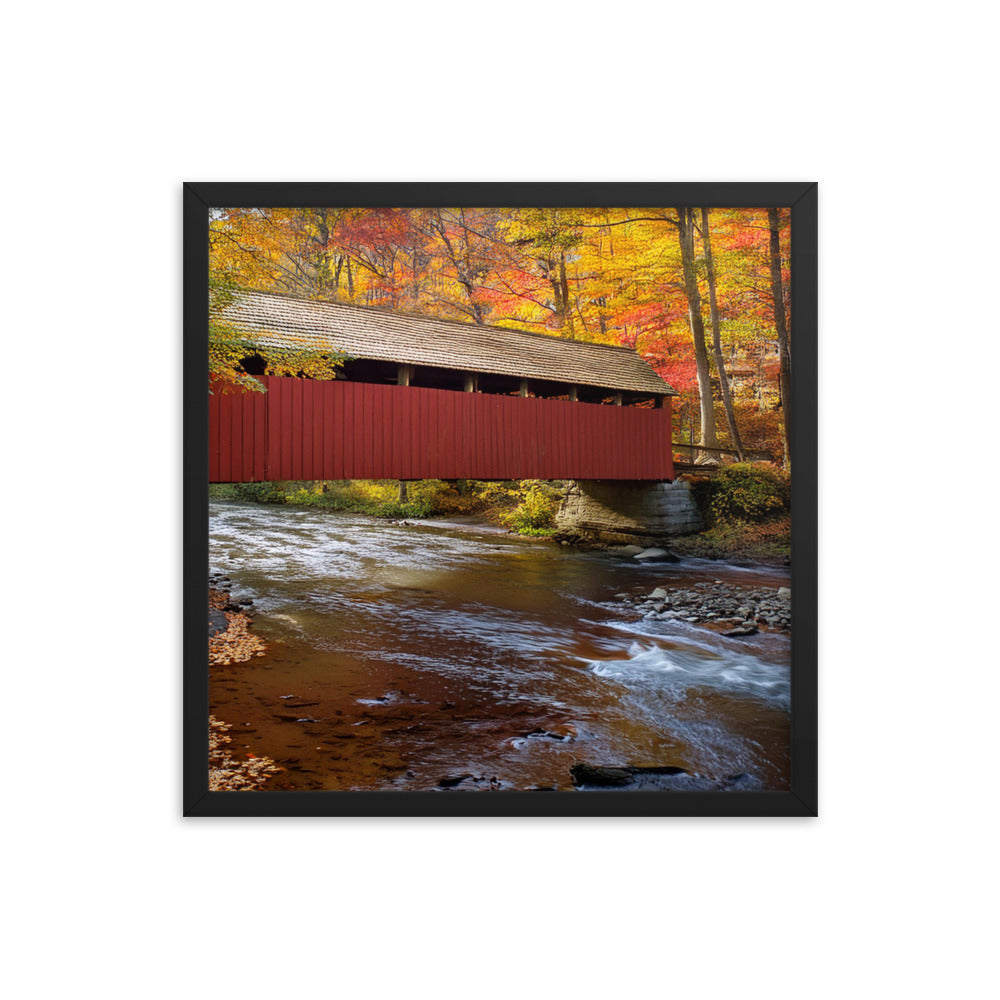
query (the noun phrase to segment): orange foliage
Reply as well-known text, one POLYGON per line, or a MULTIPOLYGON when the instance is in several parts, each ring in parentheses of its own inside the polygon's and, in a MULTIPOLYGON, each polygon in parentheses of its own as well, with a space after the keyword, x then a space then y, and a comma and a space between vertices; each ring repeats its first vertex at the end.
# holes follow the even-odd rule
MULTIPOLYGON (((212 274, 240 286, 546 332, 565 337, 623 345, 636 349, 679 393, 679 425, 692 425, 698 390, 673 209, 325 208, 281 209, 214 209, 210 232, 212 274)), ((773 308, 770 299, 767 209, 711 209, 710 216, 725 364, 746 373, 733 395, 754 398, 756 406, 740 405, 738 418, 749 448, 772 444, 778 417, 768 410, 778 385, 773 308)), ((790 211, 781 209, 784 288, 789 289, 790 211)))

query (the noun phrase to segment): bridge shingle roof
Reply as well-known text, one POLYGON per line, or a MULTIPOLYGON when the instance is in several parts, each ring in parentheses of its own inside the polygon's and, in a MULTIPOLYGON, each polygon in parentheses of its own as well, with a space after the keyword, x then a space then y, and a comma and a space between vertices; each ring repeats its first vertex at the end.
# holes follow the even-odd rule
POLYGON ((304 299, 278 294, 242 290, 224 312, 222 317, 261 347, 278 346, 339 351, 358 358, 552 381, 655 395, 677 394, 634 350, 568 339, 521 330, 469 324, 383 310, 304 299))

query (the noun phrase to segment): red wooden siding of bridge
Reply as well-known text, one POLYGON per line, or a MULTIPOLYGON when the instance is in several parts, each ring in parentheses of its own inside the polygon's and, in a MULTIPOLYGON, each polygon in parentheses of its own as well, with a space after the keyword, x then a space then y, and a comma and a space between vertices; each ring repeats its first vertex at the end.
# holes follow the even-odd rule
POLYGON ((670 408, 652 409, 343 381, 318 381, 264 376, 268 392, 210 395, 210 482, 238 482, 277 480, 396 479, 589 479, 656 480, 673 479, 670 408))

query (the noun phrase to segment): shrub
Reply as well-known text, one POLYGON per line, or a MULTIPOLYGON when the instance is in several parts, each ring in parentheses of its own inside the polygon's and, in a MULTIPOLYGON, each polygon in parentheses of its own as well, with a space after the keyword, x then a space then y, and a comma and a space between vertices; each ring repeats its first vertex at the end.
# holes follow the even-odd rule
POLYGON ((532 535, 542 535, 551 533, 561 493, 545 481, 527 480, 517 484, 514 491, 517 498, 516 506, 501 515, 501 522, 518 533, 532 535))
POLYGON ((281 482, 252 482, 232 484, 235 498, 259 503, 284 503, 286 499, 286 484, 281 482))
POLYGON ((559 490, 542 481, 504 482, 460 481, 456 484, 435 480, 414 481, 407 484, 407 501, 400 503, 398 480, 354 480, 346 481, 227 484, 216 497, 239 499, 260 503, 287 503, 292 505, 351 511, 384 518, 423 518, 439 514, 479 513, 522 534, 549 535, 560 496, 559 490))
POLYGON ((743 559, 786 562, 791 556, 791 524, 789 515, 781 515, 762 524, 736 523, 716 526, 700 534, 673 539, 671 547, 680 554, 698 558, 721 559, 743 559))
POLYGON ((223 483, 210 483, 208 487, 208 496, 210 500, 226 500, 237 499, 236 488, 235 484, 223 483))
POLYGON ((710 525, 738 523, 761 523, 786 514, 790 511, 791 493, 790 476, 777 468, 764 464, 737 463, 723 468, 715 478, 696 488, 695 492, 710 525))

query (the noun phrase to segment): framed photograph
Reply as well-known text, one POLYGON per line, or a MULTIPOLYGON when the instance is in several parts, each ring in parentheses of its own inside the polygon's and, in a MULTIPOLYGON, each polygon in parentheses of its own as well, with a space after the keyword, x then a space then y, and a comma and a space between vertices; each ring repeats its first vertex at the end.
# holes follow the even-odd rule
POLYGON ((184 814, 190 816, 483 815, 552 816, 817 815, 817 377, 817 186, 783 183, 189 183, 184 186, 184 814))

